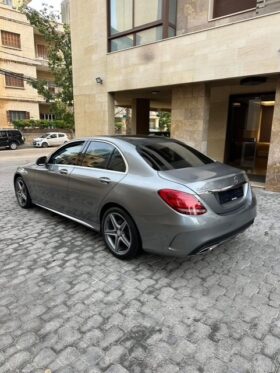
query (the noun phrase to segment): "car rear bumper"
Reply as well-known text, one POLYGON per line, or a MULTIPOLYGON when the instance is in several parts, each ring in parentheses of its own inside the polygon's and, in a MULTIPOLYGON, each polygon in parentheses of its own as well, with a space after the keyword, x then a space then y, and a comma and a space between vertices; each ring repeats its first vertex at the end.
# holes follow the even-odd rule
POLYGON ((230 214, 224 215, 220 215, 210 212, 202 216, 192 217, 183 217, 176 227, 173 225, 168 227, 167 225, 154 227, 157 232, 157 245, 155 240, 153 247, 146 247, 143 241, 143 246, 147 251, 156 253, 181 257, 185 257, 189 255, 193 255, 207 251, 232 238, 246 230, 253 223, 256 216, 256 200, 253 194, 252 197, 243 208, 230 214))

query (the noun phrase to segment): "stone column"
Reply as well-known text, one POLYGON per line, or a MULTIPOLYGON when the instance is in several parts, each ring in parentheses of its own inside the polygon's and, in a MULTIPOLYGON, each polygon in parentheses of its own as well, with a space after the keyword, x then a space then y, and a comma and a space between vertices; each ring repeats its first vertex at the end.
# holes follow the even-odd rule
POLYGON ((209 117, 210 97, 210 90, 203 82, 198 84, 190 84, 183 86, 173 88, 172 93, 172 114, 171 118, 172 122, 171 127, 171 137, 180 140, 202 152, 207 153, 207 141, 209 117))
POLYGON ((278 78, 276 93, 276 96, 272 128, 270 146, 268 164, 266 182, 266 189, 277 192, 280 192, 280 78, 278 78))
POLYGON ((147 99, 135 99, 132 103, 132 116, 130 133, 128 134, 133 134, 148 135, 149 133, 150 110, 150 101, 147 99))
POLYGON ((75 122, 79 124, 76 128, 76 132, 75 134, 77 138, 87 136, 109 135, 113 135, 115 133, 114 122, 114 100, 113 95, 106 92, 99 92, 101 93, 96 93, 80 95, 75 95, 75 122))

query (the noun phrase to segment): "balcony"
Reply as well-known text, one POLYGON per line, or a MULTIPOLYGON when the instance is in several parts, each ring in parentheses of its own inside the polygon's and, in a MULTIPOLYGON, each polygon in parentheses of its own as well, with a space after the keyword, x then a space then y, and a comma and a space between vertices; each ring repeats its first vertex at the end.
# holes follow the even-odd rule
POLYGON ((38 62, 37 70, 42 71, 47 71, 49 70, 48 61, 48 49, 46 45, 42 44, 37 44, 35 45, 36 59, 37 64, 38 62))

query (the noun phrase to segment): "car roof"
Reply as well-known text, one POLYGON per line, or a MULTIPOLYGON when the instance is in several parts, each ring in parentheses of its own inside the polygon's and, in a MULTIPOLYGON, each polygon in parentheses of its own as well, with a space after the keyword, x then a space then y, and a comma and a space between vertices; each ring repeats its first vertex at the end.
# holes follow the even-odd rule
POLYGON ((8 128, 0 128, 1 131, 20 131, 18 129, 8 128))
POLYGON ((157 136, 151 135, 153 136, 131 135, 116 135, 114 136, 101 136, 82 138, 85 140, 98 140, 111 141, 116 142, 114 141, 119 140, 130 144, 136 146, 146 145, 148 144, 161 142, 176 141, 173 139, 171 139, 167 137, 161 136, 157 136))

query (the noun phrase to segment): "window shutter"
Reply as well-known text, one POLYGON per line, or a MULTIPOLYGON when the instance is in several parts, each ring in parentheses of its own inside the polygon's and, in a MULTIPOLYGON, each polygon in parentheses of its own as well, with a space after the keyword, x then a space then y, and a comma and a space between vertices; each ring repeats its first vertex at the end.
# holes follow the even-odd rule
POLYGON ((214 0, 213 18, 221 17, 224 16, 232 14, 249 9, 254 8, 257 6, 257 0, 214 0))
POLYGON ((10 124, 11 122, 11 112, 9 111, 7 111, 7 120, 10 124))
POLYGON ((29 120, 30 118, 30 112, 25 112, 25 119, 29 120))

